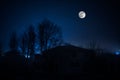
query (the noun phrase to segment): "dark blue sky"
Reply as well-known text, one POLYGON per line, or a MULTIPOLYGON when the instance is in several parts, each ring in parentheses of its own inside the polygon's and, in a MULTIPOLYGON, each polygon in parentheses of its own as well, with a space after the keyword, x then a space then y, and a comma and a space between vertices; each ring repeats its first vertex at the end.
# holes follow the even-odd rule
POLYGON ((82 46, 84 47, 88 46, 89 42, 93 40, 97 42, 102 48, 105 48, 111 50, 116 50, 120 49, 120 38, 119 33, 120 35, 119 13, 119 6, 117 1, 115 0, 111 1, 99 0, 95 1, 87 0, 27 0, 29 1, 23 0, 2 0, 4 1, 0 1, 0 40, 4 43, 4 47, 8 49, 7 45, 9 40, 10 33, 13 31, 17 31, 18 34, 21 34, 28 26, 32 24, 33 25, 37 28, 37 26, 40 22, 46 18, 47 18, 53 22, 61 27, 63 32, 63 37, 65 41, 78 46, 82 46), (85 11, 87 15, 85 19, 80 19, 78 16, 78 12, 82 10, 85 11))

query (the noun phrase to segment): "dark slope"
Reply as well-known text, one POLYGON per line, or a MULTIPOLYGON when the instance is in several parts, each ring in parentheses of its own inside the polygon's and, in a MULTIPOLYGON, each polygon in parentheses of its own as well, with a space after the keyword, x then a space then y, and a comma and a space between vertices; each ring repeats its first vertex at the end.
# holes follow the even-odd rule
POLYGON ((91 74, 94 73, 93 68, 94 61, 95 55, 94 51, 86 49, 73 46, 58 46, 60 47, 53 48, 43 52, 42 54, 43 54, 42 56, 43 58, 41 66, 42 66, 42 72, 45 74, 49 74, 47 75, 56 77, 61 76, 65 76, 68 78, 71 76, 71 78, 74 77, 74 78, 76 77, 83 78, 81 77, 88 78, 93 75, 91 74), (68 77, 66 76, 70 76, 68 77))
POLYGON ((77 80, 82 79, 80 80, 86 79, 84 80, 93 79, 106 79, 104 78, 113 79, 117 74, 118 71, 119 73, 119 67, 118 69, 119 63, 119 56, 114 55, 110 53, 103 53, 99 55, 95 55, 97 54, 95 51, 78 47, 73 46, 69 45, 70 46, 61 46, 44 51, 42 56, 43 58, 41 66, 42 66, 42 72, 53 78, 58 77, 64 79, 62 78, 69 79, 73 79, 77 80))

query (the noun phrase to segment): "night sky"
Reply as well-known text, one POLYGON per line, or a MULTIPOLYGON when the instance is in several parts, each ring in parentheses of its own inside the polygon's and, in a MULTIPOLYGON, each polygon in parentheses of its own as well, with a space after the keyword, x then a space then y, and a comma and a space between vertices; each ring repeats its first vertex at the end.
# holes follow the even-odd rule
POLYGON ((29 1, 23 0, 2 0, 0 2, 0 40, 4 43, 4 47, 6 51, 8 49, 8 45, 9 37, 12 31, 17 31, 18 35, 20 35, 28 26, 32 24, 33 26, 37 28, 39 23, 45 19, 47 18, 48 19, 61 27, 63 32, 63 39, 67 42, 77 46, 87 47, 90 41, 95 40, 99 46, 100 45, 103 48, 113 51, 120 49, 120 22, 119 13, 120 15, 119 8, 119 2, 118 2, 115 0, 112 1, 108 0, 109 1, 101 0, 92 1, 90 0, 27 0, 29 1), (78 12, 82 10, 86 12, 86 18, 82 19, 81 20, 78 16, 78 12))

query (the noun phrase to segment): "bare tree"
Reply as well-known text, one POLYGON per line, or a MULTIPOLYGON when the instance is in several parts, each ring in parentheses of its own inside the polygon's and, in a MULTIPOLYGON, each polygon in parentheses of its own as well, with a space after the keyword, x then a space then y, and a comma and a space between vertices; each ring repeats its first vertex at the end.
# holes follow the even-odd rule
POLYGON ((62 33, 60 27, 59 27, 55 24, 46 19, 47 20, 45 20, 40 24, 39 24, 38 28, 39 32, 39 36, 40 48, 41 52, 50 48, 51 48, 61 45, 62 41, 62 33))
POLYGON ((9 46, 11 50, 17 50, 18 48, 18 44, 16 32, 12 32, 12 34, 10 38, 9 46))
POLYGON ((27 55, 28 47, 28 36, 26 32, 24 32, 24 34, 22 36, 20 43, 20 47, 22 51, 23 56, 24 55, 27 55))
POLYGON ((99 44, 95 41, 94 40, 90 42, 89 45, 89 49, 91 49, 95 51, 95 52, 99 54, 104 52, 104 50, 101 46, 100 48, 100 44, 99 44))
POLYGON ((28 29, 28 52, 31 56, 32 55, 35 53, 35 46, 36 36, 35 31, 33 26, 30 26, 28 29))
POLYGON ((94 50, 97 49, 98 45, 97 45, 96 41, 92 40, 91 42, 90 40, 89 47, 89 48, 94 50))

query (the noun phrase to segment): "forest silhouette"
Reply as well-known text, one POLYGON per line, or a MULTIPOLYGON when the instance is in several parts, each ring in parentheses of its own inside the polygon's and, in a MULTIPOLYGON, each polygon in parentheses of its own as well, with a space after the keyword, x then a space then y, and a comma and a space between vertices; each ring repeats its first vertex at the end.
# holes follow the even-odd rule
POLYGON ((14 80, 50 80, 48 79, 57 80, 70 80, 68 79, 77 80, 85 80, 94 79, 99 80, 107 78, 108 79, 113 79, 118 78, 120 77, 116 75, 119 75, 120 71, 119 66, 120 68, 120 56, 118 55, 113 54, 109 52, 106 52, 99 48, 97 48, 95 43, 90 43, 89 48, 87 48, 77 47, 65 42, 62 37, 62 30, 58 25, 53 23, 50 20, 46 19, 39 24, 37 28, 38 32, 35 31, 34 26, 31 25, 21 36, 17 36, 17 32, 13 32, 10 37, 9 46, 10 50, 6 52, 3 51, 3 45, 4 45, 1 41, 0 46, 0 79, 4 79, 5 80, 9 79, 14 80), (39 54, 37 53, 36 55, 36 45, 40 46, 39 47, 39 54))

